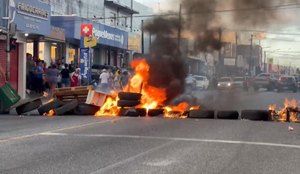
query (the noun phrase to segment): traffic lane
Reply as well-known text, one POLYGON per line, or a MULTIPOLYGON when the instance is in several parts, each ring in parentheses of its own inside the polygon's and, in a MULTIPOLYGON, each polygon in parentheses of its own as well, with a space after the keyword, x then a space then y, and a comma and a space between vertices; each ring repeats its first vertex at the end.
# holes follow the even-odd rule
MULTIPOLYGON (((239 173, 251 170, 255 173, 268 173, 270 168, 274 167, 273 172, 283 170, 288 171, 279 173, 292 173, 300 169, 297 166, 299 159, 299 144, 292 147, 286 145, 274 144, 257 144, 254 142, 246 142, 238 141, 234 142, 226 141, 207 141, 207 139, 198 138, 200 133, 205 135, 205 131, 212 132, 210 140, 214 139, 213 135, 218 133, 213 130, 221 124, 232 129, 236 129, 236 125, 241 123, 237 121, 206 120, 194 121, 198 129, 194 127, 189 127, 185 124, 191 125, 191 120, 147 119, 146 125, 149 121, 156 120, 150 125, 154 131, 149 133, 150 129, 140 122, 145 119, 134 118, 83 127, 56 132, 49 132, 43 133, 38 136, 28 138, 23 140, 0 143, 0 150, 1 156, 0 173, 155 173, 204 173, 209 173, 209 171, 223 173, 239 173), (133 129, 134 127, 136 134, 128 135, 133 129), (90 131, 96 129, 101 130, 96 132, 92 133, 90 131), (157 136, 153 135, 155 131, 160 132, 157 136), (160 122, 164 123, 165 127, 160 126, 160 122), (141 132, 143 126, 146 132, 141 132), (187 132, 180 132, 187 129, 190 130, 187 132), (114 127, 106 131, 107 127, 114 127), (159 124, 158 128, 152 125, 159 124), (211 125, 208 127, 202 127, 205 125, 211 125), (166 125, 172 125, 170 128, 166 125), (119 132, 123 131, 123 135, 119 132), (116 134, 118 130, 119 135, 116 134), (138 135, 142 133, 145 135, 138 135)), ((232 132, 240 132, 241 137, 252 137, 255 132, 243 131, 237 129, 228 132, 222 135, 222 140, 229 140, 232 132)), ((248 124, 262 122, 244 122, 248 124)), ((256 133, 264 136, 260 130, 256 133)), ((289 139, 296 139, 291 134, 289 139)), ((294 132, 299 134, 298 128, 294 132)), ((252 130, 258 127, 251 126, 252 130)), ((276 137, 280 139, 285 137, 276 137)))
POLYGON ((200 105, 207 109, 222 110, 237 110, 239 111, 249 109, 261 109, 266 110, 270 104, 275 104, 278 106, 283 106, 285 98, 290 99, 288 100, 297 99, 300 97, 300 93, 286 92, 282 93, 263 91, 257 92, 251 91, 247 92, 240 90, 210 90, 208 91, 194 91, 194 95, 198 98, 200 105))
POLYGON ((44 136, 38 136, 27 138, 26 140, 2 143, 0 145, 1 160, 0 167, 0 173, 21 173, 25 174, 40 173, 46 174, 59 173, 68 173, 72 174, 77 173, 91 173, 99 169, 140 154, 144 154, 145 151, 152 151, 169 144, 169 141, 165 140, 150 140, 146 141, 143 139, 128 139, 89 137, 73 136, 44 136))
POLYGON ((86 136, 93 135, 101 137, 110 136, 137 136, 148 137, 151 139, 154 137, 158 137, 163 139, 175 137, 178 138, 185 138, 207 140, 216 140, 258 142, 272 143, 285 144, 300 145, 300 124, 294 123, 289 124, 285 123, 265 122, 258 122, 242 120, 221 120, 175 119, 151 118, 127 118, 129 119, 117 120, 110 124, 94 125, 87 127, 62 131, 58 131, 58 133, 75 134, 86 136), (289 131, 288 127, 293 125, 294 131, 289 131))
POLYGON ((266 147, 260 147, 248 145, 242 145, 210 143, 188 142, 180 142, 176 141, 151 153, 148 153, 130 160, 124 160, 116 164, 113 164, 104 168, 100 168, 92 174, 99 174, 103 173, 107 174, 140 173, 146 174, 159 173, 182 174, 183 173, 197 174, 202 173, 212 174, 219 173, 225 174, 240 173, 255 174, 260 173, 264 174, 283 173, 299 173, 300 168, 298 164, 300 159, 300 151, 293 149, 266 147))
POLYGON ((121 118, 106 117, 108 118, 97 119, 96 117, 80 117, 76 116, 56 117, 34 116, 12 116, 6 115, 8 116, 0 116, 0 142, 8 139, 12 139, 20 137, 34 136, 39 133, 49 131, 59 130, 72 128, 76 128, 82 126, 87 126, 95 124, 100 124, 111 121, 117 119, 121 118))

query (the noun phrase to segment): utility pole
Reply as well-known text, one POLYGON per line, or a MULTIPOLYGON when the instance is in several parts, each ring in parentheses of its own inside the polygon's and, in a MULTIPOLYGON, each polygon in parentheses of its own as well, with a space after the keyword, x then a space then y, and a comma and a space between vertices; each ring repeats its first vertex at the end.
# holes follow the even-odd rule
POLYGON ((179 17, 178 26, 178 54, 180 54, 181 50, 180 52, 181 46, 181 30, 182 16, 182 4, 180 4, 179 7, 179 12, 178 16, 179 14, 178 19, 179 17))
POLYGON ((267 64, 266 63, 266 59, 267 55, 265 50, 264 53, 264 71, 266 74, 266 70, 267 64))
MULTIPOLYGON (((222 58, 222 52, 221 54, 222 49, 221 48, 218 52, 219 60, 218 66, 219 65, 218 70, 218 74, 220 77, 221 74, 219 73, 223 73, 224 61, 222 58)), ((222 30, 220 27, 218 31, 219 37, 219 42, 221 45, 222 41, 222 30)))
POLYGON ((141 38, 142 36, 141 40, 142 44, 141 42, 142 49, 142 53, 143 55, 145 50, 144 49, 144 20, 141 20, 141 26, 142 34, 141 38))
POLYGON ((250 50, 249 65, 249 73, 251 77, 252 73, 252 68, 253 64, 252 66, 253 61, 252 58, 253 44, 253 34, 251 34, 251 39, 250 50))
MULTIPOLYGON (((132 32, 133 28, 132 24, 133 26, 133 14, 131 14, 130 23, 130 32, 132 32)), ((131 11, 133 8, 133 0, 131 0, 131 11)))
POLYGON ((10 0, 7 0, 6 13, 7 11, 7 27, 6 44, 6 60, 7 58, 6 63, 6 81, 9 81, 10 79, 10 25, 11 21, 10 8, 10 0))
POLYGON ((235 44, 236 42, 235 51, 235 60, 236 58, 235 64, 236 69, 238 65, 238 63, 237 65, 238 61, 238 35, 236 31, 235 36, 235 44))

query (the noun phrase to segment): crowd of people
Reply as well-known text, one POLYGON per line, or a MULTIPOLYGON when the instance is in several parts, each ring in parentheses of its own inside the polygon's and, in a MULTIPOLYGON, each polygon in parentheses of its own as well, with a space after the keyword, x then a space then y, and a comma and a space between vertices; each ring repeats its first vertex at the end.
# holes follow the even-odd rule
MULTIPOLYGON (((42 60, 34 59, 31 54, 27 54, 27 58, 26 77, 27 78, 26 85, 26 93, 32 93, 41 94, 45 91, 47 91, 51 97, 55 88, 68 87, 73 87, 80 86, 82 79, 80 74, 80 68, 76 67, 72 64, 63 64, 62 61, 54 62, 49 66, 42 60)), ((104 92, 109 92, 112 90, 120 90, 127 85, 130 74, 128 70, 118 68, 113 70, 111 69, 103 69, 99 77, 99 83, 97 87, 100 90, 104 92)))
POLYGON ((46 91, 51 94, 52 94, 55 88, 60 87, 73 87, 80 86, 81 77, 80 76, 80 70, 79 68, 75 68, 74 65, 70 64, 65 64, 58 62, 53 63, 49 66, 42 60, 34 59, 32 55, 31 54, 27 54, 26 77, 27 78, 26 85, 26 92, 29 93, 33 93, 40 94, 46 91))

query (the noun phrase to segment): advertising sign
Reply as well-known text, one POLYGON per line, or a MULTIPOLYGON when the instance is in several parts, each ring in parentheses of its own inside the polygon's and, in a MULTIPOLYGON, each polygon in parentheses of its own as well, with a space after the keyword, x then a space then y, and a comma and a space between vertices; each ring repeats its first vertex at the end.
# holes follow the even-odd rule
POLYGON ((14 12, 14 16, 13 20, 17 25, 17 30, 19 30, 28 33, 32 33, 44 35, 49 35, 50 33, 50 16, 51 12, 50 9, 50 5, 41 1, 33 0, 13 0, 14 3, 11 4, 11 8, 12 8, 14 12))
POLYGON ((80 60, 79 64, 80 62, 81 75, 82 79, 90 81, 91 79, 91 67, 93 63, 92 61, 93 59, 93 49, 89 48, 80 48, 80 60))
POLYGON ((80 36, 89 37, 91 37, 93 32, 93 25, 91 24, 81 24, 80 29, 80 36))
POLYGON ((81 37, 80 44, 80 48, 88 48, 95 47, 97 44, 97 38, 93 37, 81 37))

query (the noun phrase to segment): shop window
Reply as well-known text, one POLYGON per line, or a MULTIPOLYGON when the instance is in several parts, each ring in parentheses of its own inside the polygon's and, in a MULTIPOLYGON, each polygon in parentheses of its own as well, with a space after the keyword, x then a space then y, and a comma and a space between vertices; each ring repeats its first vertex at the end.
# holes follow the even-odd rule
POLYGON ((44 58, 45 52, 45 43, 44 42, 40 42, 39 45, 39 57, 37 57, 41 60, 45 60, 45 56, 44 58))
POLYGON ((53 45, 51 47, 51 61, 54 62, 56 61, 57 56, 56 52, 57 54, 57 46, 53 45))
POLYGON ((67 62, 74 62, 76 54, 76 50, 73 48, 69 48, 69 54, 68 58, 69 56, 69 61, 67 62))
POLYGON ((34 53, 33 48, 33 43, 27 43, 26 46, 26 53, 30 53, 29 54, 33 55, 33 51, 34 53))

